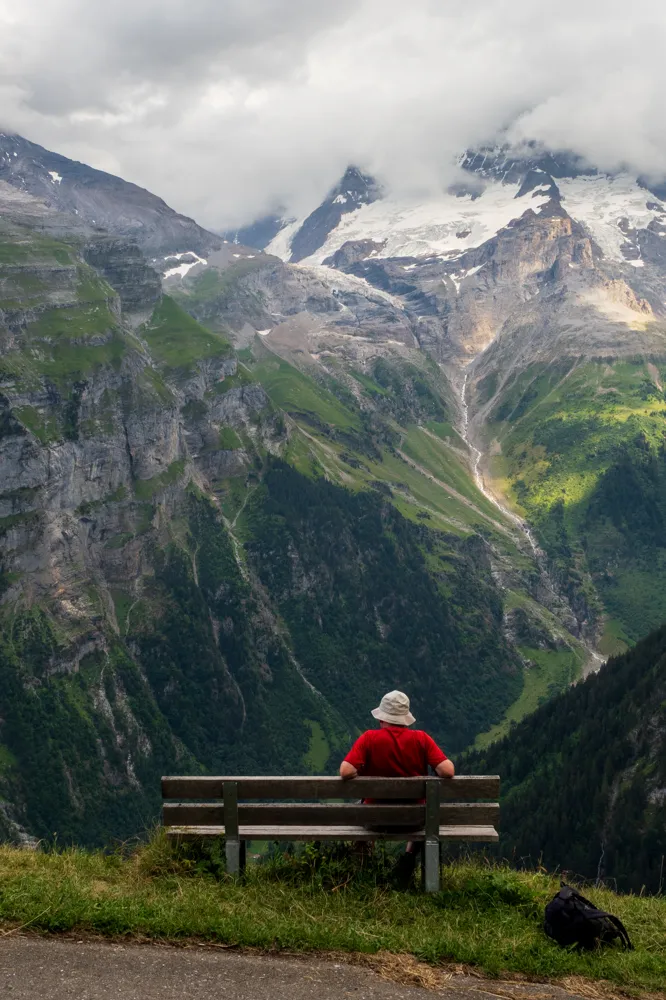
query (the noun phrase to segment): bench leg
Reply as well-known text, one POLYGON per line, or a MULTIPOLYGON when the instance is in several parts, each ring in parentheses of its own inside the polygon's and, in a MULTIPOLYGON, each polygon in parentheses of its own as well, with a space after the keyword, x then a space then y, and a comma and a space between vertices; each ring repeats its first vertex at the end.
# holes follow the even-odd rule
POLYGON ((241 876, 244 872, 246 860, 246 842, 237 840, 228 840, 225 842, 226 864, 228 874, 237 877, 241 876))
POLYGON ((423 844, 422 881, 423 888, 426 893, 432 893, 440 891, 440 844, 438 840, 429 839, 423 844))

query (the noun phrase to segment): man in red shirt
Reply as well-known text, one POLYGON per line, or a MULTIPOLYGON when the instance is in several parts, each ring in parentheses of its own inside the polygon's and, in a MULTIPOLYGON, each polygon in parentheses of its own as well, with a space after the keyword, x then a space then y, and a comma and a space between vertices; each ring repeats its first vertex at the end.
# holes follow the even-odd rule
MULTIPOLYGON (((380 729, 365 731, 356 741, 340 766, 340 776, 347 781, 357 776, 396 777, 427 776, 429 766, 441 777, 452 778, 455 773, 454 765, 426 732, 408 728, 416 721, 410 710, 409 698, 402 692, 394 690, 383 697, 378 708, 372 709, 372 716, 380 722, 380 729)), ((414 842, 408 842, 405 856, 400 859, 396 873, 399 887, 407 887, 413 874, 416 862, 416 854, 414 842)))
POLYGON ((379 706, 370 713, 380 722, 380 729, 366 731, 358 738, 340 766, 340 776, 344 779, 351 779, 357 776, 397 777, 426 776, 430 765, 440 777, 453 777, 455 773, 454 765, 426 732, 408 728, 416 721, 410 710, 409 698, 402 692, 396 690, 384 695, 379 706))

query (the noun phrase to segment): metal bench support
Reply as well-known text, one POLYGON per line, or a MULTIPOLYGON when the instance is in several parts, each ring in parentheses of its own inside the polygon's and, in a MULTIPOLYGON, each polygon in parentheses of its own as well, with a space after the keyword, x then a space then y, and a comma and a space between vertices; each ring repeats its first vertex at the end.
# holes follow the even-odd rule
POLYGON ((438 892, 440 888, 440 851, 439 828, 440 794, 440 781, 436 778, 428 778, 426 782, 425 827, 425 839, 422 860, 422 881, 424 890, 428 893, 438 892))
POLYGON ((233 781, 223 782, 223 801, 225 836, 225 848, 227 872, 234 877, 239 877, 244 873, 246 858, 246 842, 239 837, 238 794, 238 783, 233 781))
POLYGON ((226 839, 225 843, 226 865, 228 874, 237 877, 242 876, 244 872, 246 863, 246 841, 226 839))

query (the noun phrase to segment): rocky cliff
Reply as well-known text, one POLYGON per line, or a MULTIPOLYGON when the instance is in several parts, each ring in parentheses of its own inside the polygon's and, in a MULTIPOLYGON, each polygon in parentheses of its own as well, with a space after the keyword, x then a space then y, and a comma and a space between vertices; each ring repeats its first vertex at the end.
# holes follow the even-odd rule
POLYGON ((332 767, 383 688, 400 686, 412 693, 420 720, 452 751, 491 740, 599 662, 602 654, 623 648, 663 618, 661 577, 664 517, 664 274, 661 261, 663 203, 633 178, 610 177, 538 156, 527 161, 489 153, 465 163, 462 184, 427 205, 397 203, 363 175, 347 176, 318 210, 278 234, 263 254, 236 244, 182 246, 166 239, 148 262, 121 224, 110 233, 27 193, 16 179, 0 187, 0 308, 2 420, 2 640, 0 766, 7 836, 58 835, 92 841, 126 835, 155 817, 159 774, 166 771, 318 771, 332 767))
MULTIPOLYGON (((156 817, 161 772, 316 771, 334 765, 383 688, 406 684, 425 723, 453 751, 498 720, 521 689, 521 660, 505 638, 501 601, 493 573, 493 549, 454 516, 456 510, 508 539, 508 528, 461 496, 445 517, 425 499, 430 475, 398 456, 396 420, 434 419, 433 448, 445 455, 447 396, 418 352, 396 358, 355 394, 342 381, 306 375, 259 338, 239 363, 217 313, 204 328, 167 295, 134 243, 86 226, 7 184, 0 188, 1 485, 0 500, 0 780, 3 790, 2 831, 14 840, 32 836, 100 842, 134 834, 156 817)), ((359 297, 356 280, 341 276, 339 293, 307 272, 291 275, 280 262, 261 262, 262 286, 229 298, 246 325, 251 301, 261 311, 301 314, 303 305, 334 314, 366 309, 369 335, 379 337, 384 320, 400 313, 387 295, 370 291, 359 297)), ((208 268, 217 283, 227 272, 208 268)))

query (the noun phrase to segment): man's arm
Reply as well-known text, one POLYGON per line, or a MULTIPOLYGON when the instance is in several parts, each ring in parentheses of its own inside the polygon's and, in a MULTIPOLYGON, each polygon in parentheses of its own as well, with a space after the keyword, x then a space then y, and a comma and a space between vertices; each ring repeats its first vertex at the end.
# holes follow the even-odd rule
POLYGON ((455 768, 453 762, 447 758, 439 763, 435 768, 435 770, 438 776, 446 778, 452 778, 455 774, 455 768))
POLYGON ((340 777, 344 780, 349 780, 355 778, 366 763, 367 749, 366 733, 363 733, 355 742, 351 749, 342 762, 339 769, 340 777))
POLYGON ((423 733, 428 764, 431 766, 438 776, 446 778, 452 778, 455 774, 455 768, 452 761, 449 760, 441 749, 427 733, 423 733))

